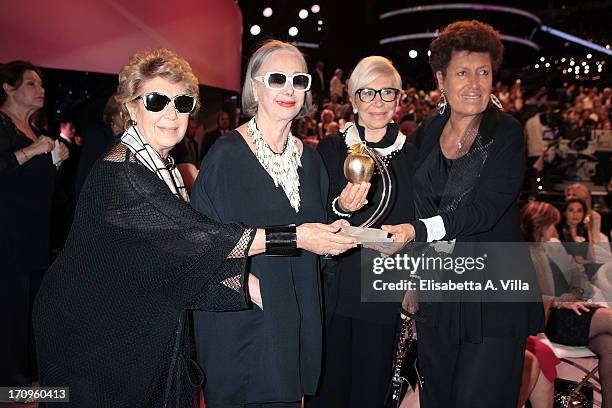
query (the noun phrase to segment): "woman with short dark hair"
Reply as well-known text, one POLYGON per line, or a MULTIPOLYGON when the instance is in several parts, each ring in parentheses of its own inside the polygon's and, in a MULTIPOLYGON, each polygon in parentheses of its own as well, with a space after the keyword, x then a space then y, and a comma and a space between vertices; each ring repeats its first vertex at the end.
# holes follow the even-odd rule
MULTIPOLYGON (((499 34, 489 25, 473 20, 455 22, 446 27, 430 45, 430 63, 441 93, 437 106, 438 113, 425 121, 411 138, 419 150, 414 172, 415 220, 409 224, 383 228, 394 234, 394 240, 431 242, 441 240, 454 240, 468 242, 521 242, 518 211, 514 204, 523 181, 525 161, 524 152, 524 138, 521 127, 511 116, 501 112, 501 104, 492 94, 493 76, 502 63, 503 46, 499 34)), ((543 313, 541 303, 441 302, 435 303, 421 303, 415 317, 418 333, 418 360, 425 383, 420 393, 421 407, 516 407, 520 385, 526 336, 542 331, 543 313)), ((537 287, 534 273, 525 274, 533 283, 532 288, 537 287)))

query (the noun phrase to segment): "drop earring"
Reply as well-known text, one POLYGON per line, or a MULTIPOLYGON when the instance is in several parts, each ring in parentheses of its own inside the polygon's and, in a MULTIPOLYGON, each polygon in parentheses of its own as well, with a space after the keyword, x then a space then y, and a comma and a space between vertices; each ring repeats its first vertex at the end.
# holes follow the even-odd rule
POLYGON ((441 94, 441 95, 436 105, 437 110, 440 115, 444 114, 448 104, 445 91, 443 88, 440 90, 441 94))
POLYGON ((500 100, 495 95, 491 93, 490 95, 490 99, 493 104, 498 108, 503 111, 503 106, 500 100))

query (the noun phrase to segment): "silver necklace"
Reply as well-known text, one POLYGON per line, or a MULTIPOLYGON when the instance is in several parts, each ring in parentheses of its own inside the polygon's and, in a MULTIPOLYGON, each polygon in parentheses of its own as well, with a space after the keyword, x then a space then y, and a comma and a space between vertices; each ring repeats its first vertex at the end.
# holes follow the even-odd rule
POLYGON ((255 153, 258 160, 271 176, 274 182, 276 187, 281 186, 291 205, 295 212, 299 212, 300 202, 300 185, 298 169, 301 165, 301 159, 297 144, 296 138, 289 132, 287 139, 281 153, 274 152, 266 142, 253 117, 249 122, 247 128, 247 133, 252 139, 255 146, 255 153))

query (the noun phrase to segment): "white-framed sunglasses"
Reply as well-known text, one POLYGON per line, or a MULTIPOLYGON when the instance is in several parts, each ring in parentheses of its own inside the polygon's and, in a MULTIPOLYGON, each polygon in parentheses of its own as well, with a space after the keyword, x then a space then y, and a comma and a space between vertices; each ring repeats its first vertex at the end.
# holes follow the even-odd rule
POLYGON ((309 90, 311 86, 311 75, 306 73, 296 73, 291 76, 283 72, 268 72, 264 74, 265 75, 253 77, 253 79, 263 83, 268 88, 274 90, 282 90, 290 83, 295 91, 303 91, 305 92, 309 90))

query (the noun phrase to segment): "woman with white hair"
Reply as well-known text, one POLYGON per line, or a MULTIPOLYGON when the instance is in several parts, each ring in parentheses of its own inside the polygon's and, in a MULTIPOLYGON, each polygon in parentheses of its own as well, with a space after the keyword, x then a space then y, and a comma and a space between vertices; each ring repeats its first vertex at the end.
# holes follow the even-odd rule
MULTIPOLYGON (((399 127, 392 119, 399 100, 402 79, 390 60, 379 56, 371 56, 360 60, 348 81, 349 96, 355 115, 355 123, 347 122, 343 133, 323 139, 318 147, 330 177, 330 191, 327 210, 333 219, 345 219, 354 225, 360 225, 371 216, 381 199, 382 183, 379 175, 375 175, 370 183, 353 184, 346 179, 343 170, 348 148, 356 144, 365 144, 378 152, 382 156, 392 178, 391 198, 387 210, 373 227, 378 228, 383 224, 392 224, 410 217, 414 210, 410 177, 412 159, 416 153, 412 145, 406 142, 406 136, 399 131, 399 127)), ((311 407, 378 407, 382 405, 390 378, 394 347, 395 325, 398 314, 399 304, 389 303, 360 303, 360 251, 352 250, 339 257, 338 270, 328 276, 326 280, 326 316, 328 323, 325 338, 324 371, 319 393, 307 403, 311 407)))
POLYGON ((313 149, 305 145, 290 133, 292 121, 309 110, 311 79, 303 56, 295 46, 279 41, 269 41, 260 47, 250 58, 243 87, 242 102, 244 112, 253 116, 249 122, 220 138, 209 151, 192 193, 192 205, 201 213, 220 222, 237 222, 247 225, 275 225, 279 240, 270 244, 278 247, 277 256, 254 256, 247 267, 249 274, 257 280, 262 297, 252 309, 232 313, 200 312, 194 315, 198 359, 206 374, 205 399, 208 408, 257 406, 278 408, 301 407, 302 396, 314 393, 320 374, 322 339, 321 307, 318 254, 325 252, 336 255, 354 246, 355 239, 335 234, 343 223, 338 221, 335 225, 313 224, 326 221, 327 175, 321 159, 313 149), (284 242, 297 235, 293 249, 284 242), (295 252, 295 244, 311 252, 295 252))

